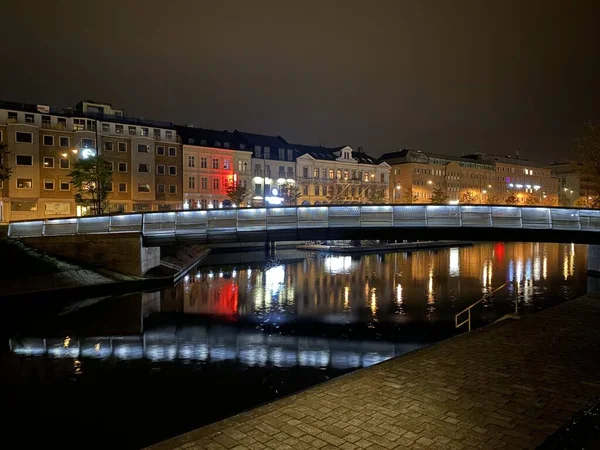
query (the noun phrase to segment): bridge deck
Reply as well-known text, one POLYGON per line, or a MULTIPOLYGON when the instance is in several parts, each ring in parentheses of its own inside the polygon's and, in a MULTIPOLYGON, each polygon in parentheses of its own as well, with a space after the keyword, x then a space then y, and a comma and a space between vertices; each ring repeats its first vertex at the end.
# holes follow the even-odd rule
POLYGON ((475 331, 325 383, 301 393, 269 404, 153 446, 153 450, 188 448, 234 449, 298 449, 309 448, 332 449, 393 449, 534 448, 569 420, 572 414, 588 405, 600 392, 600 327, 600 296, 586 296, 520 320, 475 331))

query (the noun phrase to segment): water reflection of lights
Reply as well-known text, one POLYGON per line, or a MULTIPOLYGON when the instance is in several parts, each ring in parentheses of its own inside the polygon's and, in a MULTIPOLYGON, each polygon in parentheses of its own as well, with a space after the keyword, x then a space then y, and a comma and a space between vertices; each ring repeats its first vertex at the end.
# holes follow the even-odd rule
POLYGON ((402 285, 399 283, 396 288, 396 296, 398 305, 401 305, 403 301, 402 290, 402 285))
POLYGON ((78 357, 78 347, 82 356, 97 359, 103 359, 113 357, 122 360, 149 359, 155 361, 172 361, 176 359, 219 362, 230 360, 236 360, 247 366, 265 366, 269 364, 279 367, 290 367, 295 366, 347 368, 366 367, 419 347, 415 344, 405 344, 401 346, 388 342, 356 341, 276 335, 267 338, 260 332, 239 332, 233 329, 221 329, 217 330, 206 327, 196 327, 185 331, 185 335, 191 338, 178 338, 170 333, 148 332, 142 337, 122 337, 90 338, 77 341, 77 345, 66 348, 61 345, 46 346, 46 340, 38 338, 16 339, 9 339, 10 348, 16 355, 39 356, 47 353, 60 358, 72 358, 76 375, 80 373, 83 363, 78 357), (100 347, 100 354, 96 350, 100 340, 106 344, 100 347))
POLYGON ((460 267, 459 248, 454 247, 449 249, 449 275, 452 277, 458 277, 460 274, 460 267))
POLYGON ((348 309, 349 307, 349 297, 350 287, 348 286, 347 285, 344 289, 344 309, 348 309))
POLYGON ((370 305, 372 313, 375 314, 377 310, 377 290, 376 288, 372 288, 371 291, 371 299, 370 297, 371 302, 370 305))
POLYGON ((333 274, 347 274, 351 272, 352 260, 351 256, 329 256, 325 258, 324 264, 325 268, 328 273, 333 274))
POLYGON ((572 242, 569 246, 565 245, 563 251, 563 275, 565 281, 568 277, 574 275, 575 255, 575 246, 572 242))
POLYGON ((435 302, 435 299, 433 287, 433 264, 430 264, 429 268, 428 279, 427 301, 427 303, 431 305, 435 302))
POLYGON ((267 293, 274 295, 279 292, 280 287, 284 284, 285 280, 285 265, 277 265, 279 266, 274 266, 265 271, 265 286, 267 293))

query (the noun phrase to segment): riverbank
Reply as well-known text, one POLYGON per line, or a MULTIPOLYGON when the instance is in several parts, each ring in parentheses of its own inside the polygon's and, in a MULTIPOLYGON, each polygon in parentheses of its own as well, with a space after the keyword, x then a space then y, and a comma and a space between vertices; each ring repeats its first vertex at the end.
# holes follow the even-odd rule
POLYGON ((300 393, 268 404, 150 447, 154 450, 185 448, 232 448, 239 444, 243 448, 321 448, 328 445, 340 448, 364 448, 368 447, 441 449, 456 448, 535 448, 571 419, 576 412, 591 405, 600 394, 600 361, 597 357, 600 351, 600 294, 581 297, 516 321, 506 321, 463 334, 431 346, 324 383, 300 393))
POLYGON ((18 241, 0 240, 0 252, 5 260, 12 263, 4 267, 0 277, 0 296, 3 300, 19 298, 35 299, 51 295, 71 298, 82 297, 96 297, 115 295, 143 290, 158 289, 172 285, 177 282, 207 257, 210 251, 199 246, 177 247, 170 250, 159 267, 150 271, 143 277, 136 277, 97 267, 86 267, 59 259, 39 252, 22 244, 18 241))
POLYGON ((372 253, 393 252, 407 250, 413 250, 433 248, 458 247, 461 246, 472 246, 474 242, 449 240, 450 241, 422 241, 402 243, 391 243, 378 245, 360 246, 347 246, 333 245, 311 244, 300 245, 296 247, 298 250, 322 252, 342 254, 357 254, 372 253))

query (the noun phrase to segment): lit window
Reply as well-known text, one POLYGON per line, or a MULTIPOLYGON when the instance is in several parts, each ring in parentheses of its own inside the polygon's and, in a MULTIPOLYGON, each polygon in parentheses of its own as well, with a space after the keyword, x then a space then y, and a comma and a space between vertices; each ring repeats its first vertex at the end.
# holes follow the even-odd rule
POLYGON ((32 189, 32 179, 28 178, 17 178, 16 181, 16 188, 19 189, 32 189))

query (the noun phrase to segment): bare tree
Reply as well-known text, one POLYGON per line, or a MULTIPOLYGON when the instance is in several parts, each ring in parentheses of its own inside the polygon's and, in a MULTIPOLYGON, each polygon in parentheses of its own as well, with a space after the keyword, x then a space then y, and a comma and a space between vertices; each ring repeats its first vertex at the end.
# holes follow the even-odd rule
POLYGON ((466 204, 473 204, 477 203, 477 196, 473 191, 469 190, 465 192, 464 192, 461 197, 461 203, 466 204))
POLYGON ((431 199, 431 203, 436 204, 443 204, 447 202, 448 200, 448 196, 443 188, 435 188, 432 193, 431 199))

